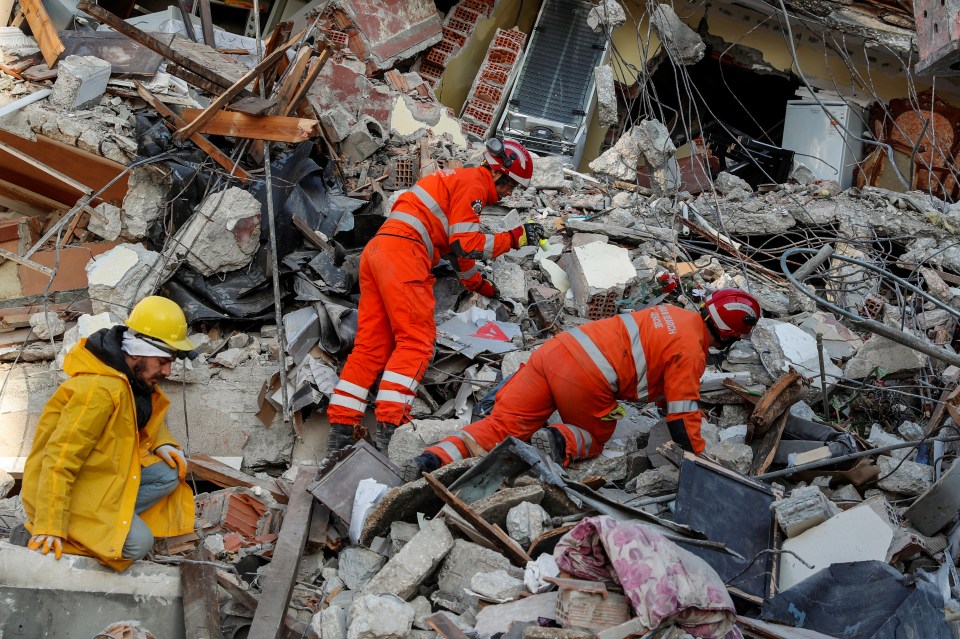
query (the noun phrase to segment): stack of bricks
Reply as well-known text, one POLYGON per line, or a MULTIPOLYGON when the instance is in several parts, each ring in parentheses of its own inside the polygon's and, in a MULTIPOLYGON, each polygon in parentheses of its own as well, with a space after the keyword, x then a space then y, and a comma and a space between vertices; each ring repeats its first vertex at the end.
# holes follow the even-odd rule
POLYGON ((498 29, 489 48, 465 103, 461 117, 463 133, 470 139, 485 140, 494 124, 494 119, 506 97, 508 86, 514 67, 520 59, 527 34, 515 29, 508 30, 498 29))
POLYGON ((420 61, 418 72, 424 80, 432 86, 436 86, 444 72, 447 62, 459 53, 481 20, 489 15, 495 5, 495 0, 463 0, 448 13, 442 29, 442 37, 439 43, 430 48, 420 61))

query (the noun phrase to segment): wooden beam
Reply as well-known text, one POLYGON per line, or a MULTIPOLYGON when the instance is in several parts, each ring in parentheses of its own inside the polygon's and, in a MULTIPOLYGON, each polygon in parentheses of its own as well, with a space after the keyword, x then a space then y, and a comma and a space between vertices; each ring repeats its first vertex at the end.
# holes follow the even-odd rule
POLYGON ((97 5, 90 0, 80 0, 77 4, 77 8, 107 25, 187 70, 224 89, 230 88, 232 84, 229 80, 215 73, 203 65, 176 51, 171 47, 158 39, 97 5))
MULTIPOLYGON (((263 56, 266 57, 273 53, 280 44, 287 41, 292 31, 293 26, 293 22, 285 22, 280 24, 273 30, 264 47, 263 56)), ((282 75, 286 68, 287 60, 283 57, 278 65, 274 73, 265 73, 254 81, 253 93, 259 93, 260 85, 263 81, 264 91, 265 96, 271 94, 275 77, 282 75)), ((302 48, 309 50, 309 47, 302 48)))
POLYGON ((307 240, 318 248, 333 255, 336 249, 326 241, 314 229, 310 228, 306 221, 296 215, 292 215, 292 220, 294 225, 304 236, 307 240))
POLYGON ((226 488, 238 486, 250 488, 259 487, 270 494, 278 503, 288 504, 288 498, 273 481, 262 480, 244 473, 205 455, 193 455, 188 460, 188 470, 194 474, 197 478, 209 481, 219 486, 226 488))
MULTIPOLYGON (((319 122, 315 120, 276 116, 253 116, 242 113, 229 111, 220 111, 213 115, 197 132, 206 134, 294 143, 302 142, 320 136, 319 122)), ((201 109, 183 109, 183 118, 191 121, 201 114, 201 109)))
POLYGON ((331 54, 330 48, 326 48, 314 57, 305 78, 301 83, 297 85, 297 90, 287 104, 277 111, 279 115, 289 116, 294 113, 316 79, 331 54))
MULTIPOLYGON (((249 591, 244 589, 232 578, 219 572, 216 573, 217 582, 236 602, 255 613, 259 602, 257 596, 249 591)), ((305 637, 308 629, 307 624, 296 619, 288 614, 284 619, 284 639, 301 639, 305 637)))
POLYGON ((202 89, 213 95, 219 95, 225 88, 176 64, 171 63, 167 65, 167 72, 171 75, 180 79, 195 87, 202 89))
POLYGON ((201 21, 201 27, 204 44, 215 49, 215 33, 213 27, 210 4, 209 0, 199 0, 199 13, 201 21))
POLYGON ((277 104, 271 111, 271 115, 290 115, 283 112, 290 100, 297 91, 297 87, 301 80, 310 62, 312 54, 312 48, 304 46, 300 49, 293 63, 288 69, 286 74, 281 81, 275 93, 277 104))
POLYGON ((21 0, 20 6, 41 51, 48 67, 53 68, 65 49, 47 12, 40 0, 21 0))
POLYGON ((267 568, 262 584, 262 593, 247 639, 279 639, 297 574, 299 561, 305 547, 309 529, 314 498, 307 488, 316 476, 316 471, 301 466, 295 481, 271 562, 267 568))
MULTIPOLYGON (((249 181, 251 177, 245 170, 235 163, 217 147, 199 134, 194 134, 189 139, 205 152, 223 168, 245 182, 249 181)), ((135 85, 139 95, 155 110, 172 121, 171 129, 185 126, 186 122, 145 88, 140 82, 135 81, 135 85)))
POLYGON ((4 258, 10 260, 38 271, 50 277, 54 276, 53 270, 47 267, 20 256, 5 249, 0 248, 0 258, 4 258))
POLYGON ((43 215, 63 208, 64 204, 16 184, 0 179, 0 205, 26 215, 43 215))
POLYGON ((478 531, 489 538, 511 562, 518 566, 523 567, 532 560, 527 553, 498 526, 490 524, 468 505, 458 498, 445 486, 429 473, 423 473, 423 477, 441 500, 448 505, 478 531))
POLYGON ((211 552, 200 544, 180 566, 184 623, 187 636, 197 639, 223 639, 220 627, 221 622, 220 617, 219 592, 217 586, 216 571, 212 563, 213 559, 211 552))
MULTIPOLYGON (((257 76, 276 62, 295 41, 291 39, 263 60, 213 101, 205 110, 186 126, 175 133, 174 138, 179 141, 185 140, 200 129, 206 121, 212 118, 214 114, 225 106, 231 100, 235 97, 257 76)), ((82 3, 90 0, 81 0, 82 3)))
POLYGON ((0 142, 0 150, 4 151, 52 177, 78 191, 86 195, 90 195, 93 191, 92 187, 87 186, 51 167, 23 152, 1 141, 0 142))

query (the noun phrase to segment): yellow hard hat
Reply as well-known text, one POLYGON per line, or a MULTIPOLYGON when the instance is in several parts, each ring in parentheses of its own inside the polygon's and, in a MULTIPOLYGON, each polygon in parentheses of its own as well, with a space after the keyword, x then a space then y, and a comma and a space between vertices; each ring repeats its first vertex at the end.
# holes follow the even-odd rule
POLYGON ((195 345, 187 338, 187 324, 185 316, 181 308, 172 300, 159 296, 148 296, 135 305, 126 321, 126 326, 141 335, 159 340, 174 350, 183 352, 193 350, 195 345))

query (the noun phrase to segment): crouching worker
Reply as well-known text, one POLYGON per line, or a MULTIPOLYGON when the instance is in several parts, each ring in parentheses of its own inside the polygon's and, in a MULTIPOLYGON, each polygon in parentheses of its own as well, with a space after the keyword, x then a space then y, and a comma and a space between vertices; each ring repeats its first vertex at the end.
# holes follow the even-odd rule
POLYGON ((194 348, 186 337, 187 325, 182 309, 169 299, 153 296, 141 300, 133 309, 125 325, 100 330, 71 348, 64 361, 64 372, 71 377, 56 390, 42 412, 23 476, 22 499, 27 518, 28 548, 60 558, 63 552, 91 556, 120 572, 151 551, 155 536, 173 536, 194 531, 193 494, 184 481, 187 469, 185 457, 163 421, 170 402, 156 384, 170 375, 173 361, 194 348))
POLYGON ((752 295, 736 289, 721 289, 707 297, 699 312, 664 305, 585 324, 547 340, 498 392, 491 414, 432 446, 404 465, 404 480, 409 481, 458 459, 485 454, 509 436, 529 442, 563 465, 600 455, 624 412, 616 400, 657 402, 666 412, 666 421, 672 439, 686 450, 701 454, 705 445, 700 432, 702 416, 697 404, 709 346, 722 348, 748 335, 761 316, 759 304, 752 295), (546 425, 546 421, 556 409, 563 423, 546 425))

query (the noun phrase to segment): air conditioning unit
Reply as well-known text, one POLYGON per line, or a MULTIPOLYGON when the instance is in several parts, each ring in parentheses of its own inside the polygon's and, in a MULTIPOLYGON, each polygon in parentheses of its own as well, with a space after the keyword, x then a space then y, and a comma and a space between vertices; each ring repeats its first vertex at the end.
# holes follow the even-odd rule
POLYGON ((604 62, 609 42, 605 33, 595 33, 587 23, 587 15, 594 6, 592 2, 581 0, 544 0, 518 74, 497 129, 499 136, 519 141, 532 151, 541 154, 567 156, 575 166, 580 163, 588 125, 596 105, 594 68, 604 62))

